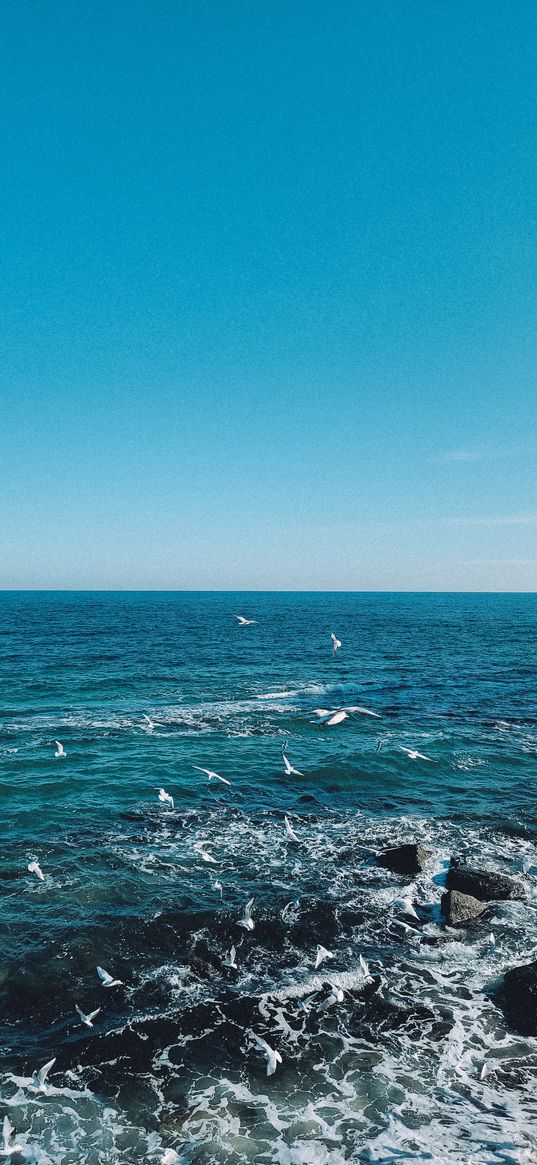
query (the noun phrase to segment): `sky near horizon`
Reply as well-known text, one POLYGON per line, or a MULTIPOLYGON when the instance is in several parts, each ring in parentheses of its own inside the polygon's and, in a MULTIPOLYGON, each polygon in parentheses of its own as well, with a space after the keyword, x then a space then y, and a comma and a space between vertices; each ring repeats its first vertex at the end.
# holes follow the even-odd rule
POLYGON ((525 0, 513 6, 497 0, 264 1, 164 0, 78 4, 68 0, 5 0, 1 18, 2 253, 0 393, 0 588, 442 590, 537 590, 537 330, 537 6, 525 0))

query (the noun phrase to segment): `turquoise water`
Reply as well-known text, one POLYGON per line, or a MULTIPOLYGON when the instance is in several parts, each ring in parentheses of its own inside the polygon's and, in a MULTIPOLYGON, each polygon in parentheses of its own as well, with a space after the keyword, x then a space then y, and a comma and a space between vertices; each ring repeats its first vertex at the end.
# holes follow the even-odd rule
POLYGON ((4 1068, 0 1116, 8 1111, 27 1162, 157 1162, 172 1148, 183 1162, 337 1162, 350 1160, 531 1161, 536 1144, 537 1042, 509 1032, 491 990, 504 969, 537 951, 535 762, 537 754, 536 654, 537 595, 126 593, 6 593, 0 594, 2 859, 1 962, 4 1068), (522 878, 529 902, 496 904, 490 920, 468 933, 444 932, 438 911, 443 872, 452 852, 522 878), (411 884, 376 866, 373 854, 384 845, 419 839, 431 849, 431 867, 411 884), (357 714, 333 727, 323 727, 313 710, 362 705, 380 718, 357 714), (344 1000, 319 1011, 318 1001, 298 1005, 326 982, 339 984, 344 1000), (252 1030, 281 1051, 282 1063, 270 1078, 252 1030), (405 922, 390 903, 410 887, 420 918, 405 922), (54 1057, 47 1092, 35 1092, 29 1082, 34 1070, 54 1057), (358 959, 361 953, 380 982, 370 1000, 358 959), (105 990, 95 974, 99 963, 124 982, 105 990), (236 924, 253 896, 255 927, 250 933, 236 924), (102 1007, 92 1030, 78 1021, 75 1003, 86 1012, 102 1007), (333 952, 317 972, 314 967, 317 942, 333 952), (284 743, 290 760, 303 776, 286 775, 281 756, 284 743), (208 780, 194 765, 215 770, 231 784, 208 780), (237 950, 237 971, 222 965, 233 943, 237 950), (161 787, 174 797, 174 812, 157 798, 161 787), (333 630, 343 643, 335 658, 329 637, 333 630), (496 1069, 480 1080, 481 1065, 492 1058, 496 1069), (494 951, 486 944, 491 925, 498 940, 494 951), (26 870, 38 860, 45 880, 26 870), (411 760, 405 746, 432 758, 411 760), (300 841, 285 834, 285 814, 300 841), (241 628, 236 613, 257 621, 241 628), (67 755, 56 759, 56 739, 67 755))

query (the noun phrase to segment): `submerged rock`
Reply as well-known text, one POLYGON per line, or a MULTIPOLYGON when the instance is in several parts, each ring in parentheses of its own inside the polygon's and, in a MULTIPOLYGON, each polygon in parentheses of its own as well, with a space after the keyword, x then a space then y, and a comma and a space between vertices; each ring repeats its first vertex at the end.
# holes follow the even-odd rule
POLYGON ((429 852, 419 844, 410 843, 401 845, 381 852, 377 857, 379 864, 402 876, 412 876, 422 871, 429 857, 429 852))
POLYGON ((499 1000, 508 1022, 519 1032, 524 1035, 537 1035, 537 961, 516 967, 509 970, 505 973, 503 987, 499 1000))
POLYGON ((481 902, 495 900, 525 900, 524 888, 514 879, 506 875, 493 872, 477 870, 459 864, 452 859, 452 864, 447 874, 446 885, 449 890, 457 891, 465 895, 469 895, 481 902))
POLYGON ((465 925, 481 915, 487 910, 487 906, 471 895, 464 894, 456 890, 448 890, 441 898, 441 912, 448 925, 453 926, 465 925))

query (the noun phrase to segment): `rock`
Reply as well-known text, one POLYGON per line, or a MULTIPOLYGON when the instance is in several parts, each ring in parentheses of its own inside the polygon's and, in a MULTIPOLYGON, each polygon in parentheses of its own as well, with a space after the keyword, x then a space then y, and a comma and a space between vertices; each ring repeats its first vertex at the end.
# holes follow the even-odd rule
POLYGON ((520 1034, 533 1036, 537 1035, 537 961, 513 968, 505 972, 503 987, 499 1001, 502 1006, 507 1020, 520 1034))
POLYGON ((428 851, 418 844, 405 844, 381 852, 377 857, 379 864, 402 876, 412 876, 422 871, 429 856, 428 851))
POLYGON ((479 916, 487 910, 487 906, 472 896, 461 893, 455 890, 449 890, 441 898, 441 912, 448 925, 456 927, 470 922, 479 916))
POLYGON ((452 858, 452 864, 447 874, 446 885, 447 889, 457 891, 465 895, 469 895, 481 902, 493 900, 522 900, 526 897, 523 887, 514 879, 506 875, 473 869, 458 863, 454 864, 452 858))

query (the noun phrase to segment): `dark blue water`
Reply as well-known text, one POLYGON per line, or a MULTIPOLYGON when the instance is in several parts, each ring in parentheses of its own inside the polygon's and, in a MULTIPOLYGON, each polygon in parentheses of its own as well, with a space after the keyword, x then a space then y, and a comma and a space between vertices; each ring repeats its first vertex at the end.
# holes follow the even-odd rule
POLYGON ((352 1160, 531 1161, 536 1140, 537 1043, 509 1032, 491 989, 503 970, 537 951, 536 899, 537 595, 128 593, 2 593, 0 597, 2 876, 0 979, 5 1057, 1 1116, 9 1112, 26 1162, 160 1162, 168 1148, 183 1162, 338 1162, 352 1160), (481 929, 446 933, 438 914, 443 870, 454 852, 521 878, 529 901, 497 904, 481 929), (430 848, 430 867, 410 884, 376 865, 374 854, 385 845, 417 839, 430 848), (335 727, 324 727, 314 711, 359 705, 378 715, 353 714, 335 727), (253 1031, 279 1050, 283 1062, 269 1078, 253 1031), (418 906, 419 922, 398 919, 393 899, 408 891, 418 906), (32 1072, 54 1057, 46 1092, 31 1087, 32 1072), (103 989, 95 972, 101 964, 124 982, 118 988, 103 989), (369 1004, 359 954, 380 981, 369 1004), (327 981, 344 991, 344 1000, 320 1009, 327 981), (236 924, 251 896, 255 926, 251 933, 236 924), (74 1006, 100 1011, 91 1030, 80 1023, 74 1006), (303 776, 285 775, 281 747, 287 742, 288 759, 303 776), (315 971, 317 942, 333 954, 315 971), (213 769, 231 784, 209 779, 193 766, 213 769), (159 787, 174 797, 174 812, 157 798, 159 787), (235 944, 237 971, 223 964, 235 944), (494 1060, 494 1070, 480 1080, 483 1061, 494 1060), (430 760, 410 759, 403 748, 416 749, 430 760), (486 942, 492 926, 498 943, 492 952, 486 942), (334 658, 330 632, 343 642, 334 658), (37 860, 44 880, 27 870, 37 860), (235 614, 257 621, 241 628, 235 614), (285 832, 286 814, 299 842, 285 832), (67 756, 55 758, 57 739, 67 756))

